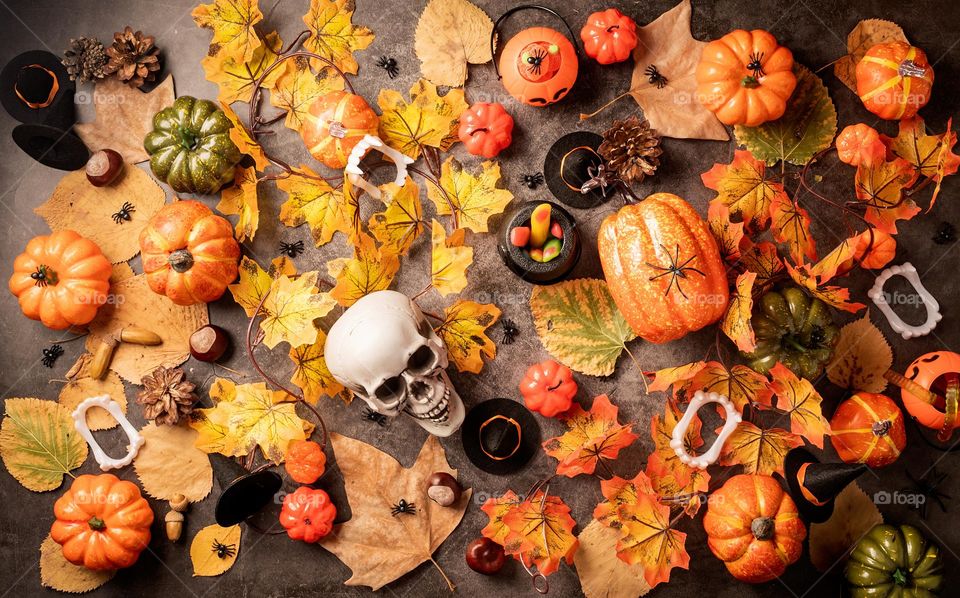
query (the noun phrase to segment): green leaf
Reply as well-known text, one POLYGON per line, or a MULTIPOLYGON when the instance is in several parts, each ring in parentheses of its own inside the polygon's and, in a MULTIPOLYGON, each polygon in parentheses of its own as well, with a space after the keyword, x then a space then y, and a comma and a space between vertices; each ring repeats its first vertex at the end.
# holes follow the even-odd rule
POLYGON ((537 332, 548 352, 559 361, 578 372, 590 375, 606 376, 614 372, 617 360, 625 348, 625 343, 636 336, 616 306, 605 281, 593 279, 578 279, 549 286, 535 287, 531 295, 530 304, 537 332))
POLYGON ((797 86, 787 105, 784 116, 777 120, 755 127, 735 126, 735 134, 738 144, 743 146, 757 158, 772 166, 781 160, 796 165, 803 165, 816 153, 830 146, 837 131, 837 116, 835 107, 822 80, 806 67, 797 63, 794 68, 797 79, 797 86))
POLYGON ((0 456, 11 475, 29 490, 40 492, 54 490, 62 484, 63 476, 84 463, 88 453, 87 445, 75 429, 71 413, 57 403, 33 398, 8 398, 4 404, 6 414, 0 427, 0 456))

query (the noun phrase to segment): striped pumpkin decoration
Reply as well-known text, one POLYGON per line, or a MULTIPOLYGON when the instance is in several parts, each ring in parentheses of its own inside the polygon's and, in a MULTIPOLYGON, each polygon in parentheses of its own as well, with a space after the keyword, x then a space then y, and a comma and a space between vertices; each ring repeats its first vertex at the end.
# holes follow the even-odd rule
POLYGON ((366 134, 378 135, 379 118, 362 96, 338 90, 319 97, 310 105, 300 132, 309 153, 320 162, 333 169, 343 169, 351 152, 366 134))
POLYGON ((903 414, 894 401, 882 394, 859 392, 840 404, 830 422, 831 434, 831 441, 841 460, 847 463, 864 463, 871 467, 880 467, 888 465, 897 460, 906 445, 906 435, 903 414))
POLYGON ((859 62, 856 69, 857 92, 865 107, 871 112, 884 119, 895 120, 913 117, 928 102, 934 79, 934 72, 924 51, 899 40, 873 46, 859 62))
POLYGON ((610 292, 623 315, 637 335, 650 342, 662 343, 677 339, 717 321, 724 315, 729 298, 728 282, 716 242, 706 223, 688 203, 678 196, 667 193, 657 193, 636 204, 628 205, 605 219, 600 228, 598 243, 601 263, 610 292))

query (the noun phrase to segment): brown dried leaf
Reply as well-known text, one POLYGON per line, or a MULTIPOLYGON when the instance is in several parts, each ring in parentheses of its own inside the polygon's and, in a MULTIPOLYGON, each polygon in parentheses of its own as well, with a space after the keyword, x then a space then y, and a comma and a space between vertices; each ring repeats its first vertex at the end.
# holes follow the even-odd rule
POLYGON ((114 577, 117 571, 95 571, 70 563, 63 555, 61 546, 48 534, 40 546, 40 556, 39 561, 41 586, 62 592, 78 594, 91 591, 103 585, 114 577))
POLYGON ((809 540, 811 561, 818 570, 824 572, 836 565, 838 561, 846 560, 848 550, 876 525, 883 523, 883 518, 873 501, 854 481, 846 487, 836 498, 833 515, 825 522, 811 524, 809 540))
MULTIPOLYGON (((107 394, 118 404, 123 413, 127 413, 127 401, 124 390, 123 382, 115 372, 109 371, 102 380, 96 380, 90 377, 88 373, 89 362, 92 354, 84 352, 70 370, 75 373, 68 377, 68 382, 61 390, 58 400, 61 406, 71 412, 86 398, 107 394)), ((99 431, 115 428, 119 423, 104 409, 97 406, 86 410, 86 420, 88 427, 91 431, 99 431)))
POLYGON ((880 19, 869 19, 860 21, 847 36, 847 44, 848 54, 834 63, 834 72, 838 79, 856 94, 856 66, 870 48, 874 45, 891 41, 901 41, 909 43, 901 27, 893 22, 880 19))
POLYGON ((151 217, 158 212, 165 203, 166 193, 146 171, 127 163, 119 181, 104 187, 96 187, 90 184, 83 170, 74 171, 64 176, 48 200, 34 209, 35 213, 42 217, 53 231, 68 229, 73 230, 95 242, 111 262, 116 263, 127 261, 139 253, 139 235, 151 217), (129 212, 130 220, 114 221, 113 216, 128 201, 135 209, 129 212))
POLYGON ((415 51, 421 63, 421 74, 436 85, 455 87, 463 86, 467 78, 467 64, 483 64, 491 60, 490 39, 493 23, 484 11, 467 0, 431 0, 422 13, 415 32, 415 51))
POLYGON ((827 373, 829 380, 838 386, 849 390, 876 393, 882 393, 887 386, 884 374, 892 365, 893 357, 891 348, 883 334, 869 319, 869 314, 846 325, 841 329, 839 340, 835 348, 832 360, 827 367, 827 373))
POLYGON ((195 429, 184 426, 158 425, 151 423, 139 430, 146 441, 132 464, 145 492, 152 497, 163 500, 170 500, 176 494, 182 494, 191 502, 197 502, 204 499, 210 492, 213 482, 213 470, 208 455, 194 446, 198 433, 195 429))
POLYGON ((96 108, 96 118, 93 122, 76 124, 74 129, 91 151, 108 148, 113 149, 121 154, 126 162, 136 164, 150 159, 143 146, 144 137, 152 130, 154 113, 172 104, 175 98, 174 79, 172 74, 147 94, 138 89, 127 86, 114 76, 97 82, 92 100, 96 108))
POLYGON ((114 264, 112 268, 112 273, 109 281, 112 285, 128 278, 131 278, 136 275, 131 266, 126 262, 119 262, 121 263, 114 264))
POLYGON ((594 519, 578 535, 579 548, 573 557, 583 593, 588 598, 635 598, 646 595, 651 589, 644 579, 644 569, 640 564, 629 565, 617 557, 617 544, 620 538, 619 530, 608 527, 594 519))

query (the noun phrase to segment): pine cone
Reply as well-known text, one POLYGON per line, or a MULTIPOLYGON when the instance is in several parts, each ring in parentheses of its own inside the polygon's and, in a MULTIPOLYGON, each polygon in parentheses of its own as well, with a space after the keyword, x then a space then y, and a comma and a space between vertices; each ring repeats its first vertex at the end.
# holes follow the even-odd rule
POLYGON ((96 38, 79 37, 81 38, 70 40, 70 46, 64 53, 62 63, 66 68, 71 80, 76 80, 82 83, 101 79, 106 76, 104 69, 108 61, 103 44, 96 38))
POLYGON ((144 36, 141 31, 134 32, 128 25, 123 32, 114 33, 114 43, 106 50, 109 60, 104 70, 107 75, 116 74, 120 80, 133 87, 139 87, 154 80, 160 68, 159 55, 159 49, 154 44, 154 38, 150 36, 144 36))
POLYGON ((650 128, 649 122, 634 115, 625 120, 614 121, 613 126, 603 134, 604 140, 598 150, 611 169, 626 183, 639 183, 647 176, 653 176, 659 165, 659 156, 663 153, 660 144, 660 137, 655 130, 650 128))
POLYGON ((195 385, 185 379, 185 373, 180 368, 165 368, 161 366, 140 380, 144 389, 137 394, 137 402, 144 406, 144 418, 154 420, 156 424, 174 425, 178 423, 181 417, 187 417, 193 410, 193 405, 198 401, 198 397, 194 394, 195 385))

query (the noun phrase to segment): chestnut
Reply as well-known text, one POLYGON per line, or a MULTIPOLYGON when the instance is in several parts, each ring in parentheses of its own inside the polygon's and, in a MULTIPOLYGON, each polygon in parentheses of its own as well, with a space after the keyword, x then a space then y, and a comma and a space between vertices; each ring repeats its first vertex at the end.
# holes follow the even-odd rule
POLYGON ((102 149, 92 154, 86 164, 85 172, 89 182, 96 187, 102 187, 111 184, 119 175, 123 168, 123 158, 119 153, 111 149, 102 149))
POLYGON ((225 352, 228 347, 229 341, 227 332, 222 328, 216 325, 208 324, 196 330, 189 338, 190 353, 195 359, 205 362, 213 362, 218 360, 225 352))
POLYGON ((429 477, 427 493, 428 497, 441 506, 446 507, 451 506, 458 502, 462 494, 462 488, 456 479, 450 474, 446 472, 435 472, 429 477))
POLYGON ((468 565, 472 570, 485 575, 492 575, 498 573, 504 566, 506 559, 503 547, 487 537, 481 537, 474 540, 467 546, 465 558, 468 565))

